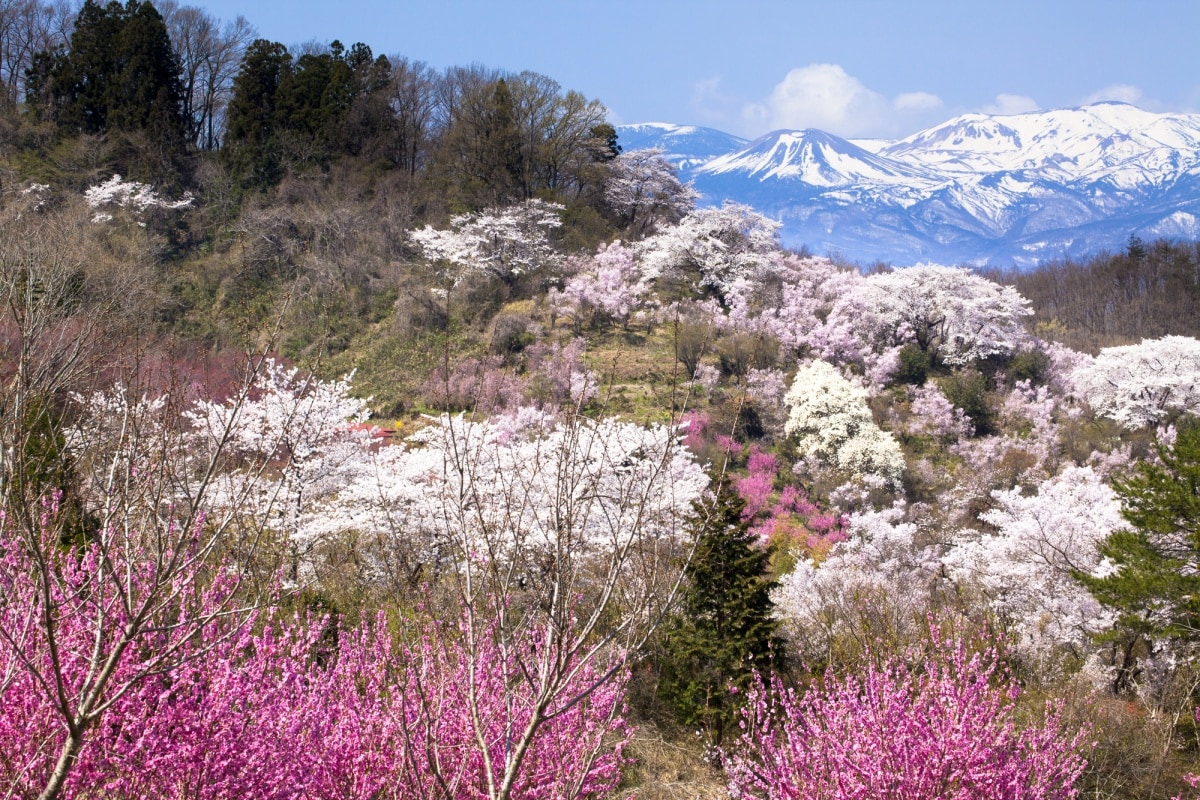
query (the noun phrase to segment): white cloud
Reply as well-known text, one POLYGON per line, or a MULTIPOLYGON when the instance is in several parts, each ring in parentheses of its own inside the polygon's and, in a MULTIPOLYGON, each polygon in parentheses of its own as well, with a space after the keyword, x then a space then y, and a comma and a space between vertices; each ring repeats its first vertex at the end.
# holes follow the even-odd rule
POLYGON ((1038 111, 1041 107, 1033 98, 1021 95, 1002 93, 997 95, 993 103, 984 106, 980 109, 983 113, 997 115, 1013 115, 1038 111))
POLYGON ((813 64, 791 70, 763 102, 746 104, 742 110, 742 122, 747 130, 817 128, 836 135, 849 137, 892 136, 908 133, 922 124, 934 121, 928 117, 943 106, 941 99, 927 92, 904 93, 891 100, 868 87, 838 64, 813 64))
POLYGON ((1133 85, 1127 84, 1114 84, 1105 87, 1083 99, 1082 104, 1088 104, 1105 101, 1117 101, 1141 106, 1146 100, 1141 89, 1133 85))
POLYGON ((924 92, 911 92, 898 95, 893 101, 893 106, 900 111, 915 111, 919 112, 937 110, 943 107, 943 101, 935 95, 924 92))

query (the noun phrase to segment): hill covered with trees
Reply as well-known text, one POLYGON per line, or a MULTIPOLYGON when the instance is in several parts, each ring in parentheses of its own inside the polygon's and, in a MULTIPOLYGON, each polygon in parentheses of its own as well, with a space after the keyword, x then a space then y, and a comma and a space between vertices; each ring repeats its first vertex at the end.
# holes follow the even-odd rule
POLYGON ((75 15, 30 1, 1 6, 0 269, 0 788, 15 797, 620 797, 869 797, 1170 798, 1187 791, 1196 762, 1195 512, 1200 360, 1194 308, 1200 253, 1192 244, 1131 241, 1126 252, 1014 274, 941 266, 862 268, 780 246, 778 223, 737 204, 702 209, 660 152, 623 151, 601 105, 538 75, 471 66, 438 71, 359 43, 286 47, 185 5, 87 2, 75 15))

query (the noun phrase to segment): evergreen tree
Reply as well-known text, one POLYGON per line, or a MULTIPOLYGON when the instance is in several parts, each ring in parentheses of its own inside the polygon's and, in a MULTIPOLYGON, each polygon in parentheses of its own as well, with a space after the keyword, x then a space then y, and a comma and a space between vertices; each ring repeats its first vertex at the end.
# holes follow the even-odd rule
POLYGON ((681 723, 705 730, 715 745, 720 745, 727 731, 736 724, 740 702, 757 674, 769 670, 780 646, 770 593, 776 583, 768 576, 770 549, 760 546, 749 532, 749 523, 741 517, 745 506, 726 478, 722 479, 711 507, 701 513, 694 554, 687 568, 680 612, 666 624, 659 694, 675 711, 681 723))
POLYGON ((521 137, 517 122, 513 98, 506 79, 500 78, 493 86, 490 101, 483 124, 477 176, 485 192, 493 195, 493 204, 503 204, 519 194, 523 164, 521 137))
POLYGON ((30 99, 37 112, 51 117, 63 135, 121 132, 134 152, 116 167, 124 172, 160 184, 172 182, 180 175, 186 144, 180 66, 163 19, 151 3, 130 0, 124 5, 114 1, 103 6, 88 0, 78 13, 67 53, 39 54, 30 82, 30 99))
POLYGON ((1115 532, 1101 545, 1100 552, 1117 568, 1102 577, 1080 574, 1076 576, 1100 602, 1120 614, 1111 638, 1121 644, 1124 655, 1115 686, 1118 690, 1129 688, 1138 650, 1161 640, 1200 641, 1200 492, 1200 423, 1192 421, 1180 425, 1174 447, 1158 446, 1158 462, 1140 462, 1134 475, 1113 485, 1123 504, 1122 514, 1130 527, 1115 532))
POLYGON ((618 134, 614 126, 606 122, 590 128, 590 132, 595 143, 594 150, 596 159, 603 162, 610 162, 623 152, 623 148, 618 142, 618 134))
POLYGON ((251 186, 266 187, 278 181, 281 170, 276 144, 280 115, 277 110, 279 87, 292 69, 292 60, 283 44, 258 38, 248 47, 233 83, 233 90, 227 113, 227 133, 222 155, 234 173, 251 186))

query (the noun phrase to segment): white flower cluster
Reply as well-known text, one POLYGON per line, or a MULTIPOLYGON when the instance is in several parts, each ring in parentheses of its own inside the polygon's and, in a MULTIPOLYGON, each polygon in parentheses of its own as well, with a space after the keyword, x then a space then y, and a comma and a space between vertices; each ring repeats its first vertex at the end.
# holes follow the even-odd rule
POLYGON ((421 249, 426 259, 435 262, 444 262, 454 267, 489 271, 502 278, 520 275, 556 261, 559 256, 547 239, 548 232, 561 226, 561 214, 566 208, 560 204, 532 199, 521 204, 457 216, 451 219, 451 230, 437 230, 430 226, 411 232, 410 237, 421 249))
POLYGON ((1068 466, 1058 475, 1041 484, 1034 495, 1023 494, 1020 488, 992 492, 997 507, 980 515, 980 519, 995 529, 994 534, 964 531, 942 560, 953 579, 980 588, 992 609, 1019 634, 1018 644, 1027 655, 1049 652, 1055 645, 1084 649, 1092 635, 1110 626, 1114 615, 1101 607, 1085 588, 1071 577, 1074 571, 1092 575, 1102 568, 1098 545, 1122 524, 1119 499, 1090 467, 1068 466))
POLYGON ((111 221, 112 214, 100 209, 111 208, 122 208, 139 215, 153 208, 173 210, 189 207, 195 198, 188 192, 181 199, 174 201, 165 200, 158 195, 153 186, 135 181, 126 181, 118 174, 114 174, 109 180, 96 186, 89 187, 84 194, 88 206, 94 210, 92 221, 97 223, 111 221))
POLYGON ((876 425, 867 402, 868 392, 842 376, 834 367, 823 361, 813 361, 801 366, 784 401, 791 409, 785 428, 787 434, 796 439, 799 453, 806 458, 815 459, 827 466, 850 475, 873 475, 884 479, 898 487, 905 465, 903 454, 895 439, 876 425))
POLYGON ((1156 340, 1143 340, 1141 344, 1103 349, 1095 359, 1080 364, 1071 374, 1071 382, 1075 391, 1097 414, 1111 418, 1127 428, 1133 429, 1158 423, 1172 410, 1193 413, 1200 411, 1200 340, 1182 336, 1167 336, 1156 340))

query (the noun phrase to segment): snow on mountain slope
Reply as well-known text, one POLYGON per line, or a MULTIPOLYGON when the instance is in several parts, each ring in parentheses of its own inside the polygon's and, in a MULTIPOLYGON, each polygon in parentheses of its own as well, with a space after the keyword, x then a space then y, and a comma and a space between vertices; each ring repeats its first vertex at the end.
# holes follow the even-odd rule
POLYGON ((798 180, 813 186, 828 187, 841 187, 865 184, 927 185, 932 188, 940 182, 935 174, 921 167, 911 167, 901 162, 882 158, 844 139, 813 129, 801 131, 776 131, 756 140, 737 152, 713 159, 698 169, 707 174, 743 172, 762 181, 774 178, 798 180))
POLYGON ((966 114, 896 142, 877 140, 848 141, 820 131, 776 131, 749 143, 710 129, 664 125, 620 127, 621 144, 633 150, 637 141, 654 140, 695 184, 706 203, 737 199, 783 221, 785 243, 838 251, 851 258, 906 263, 921 260, 1028 265, 1043 259, 1120 248, 1132 232, 1144 236, 1194 236, 1200 229, 1200 114, 1154 114, 1122 103, 1101 103, 1078 108, 1002 116, 966 114))
POLYGON ((625 151, 652 148, 662 149, 666 157, 681 170, 694 169, 715 158, 745 146, 749 141, 711 128, 695 126, 683 126, 666 123, 642 123, 642 124, 619 126, 618 142, 625 151))

